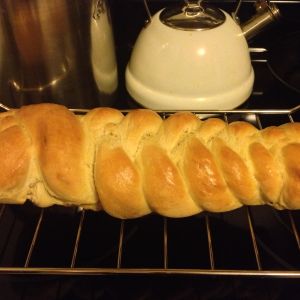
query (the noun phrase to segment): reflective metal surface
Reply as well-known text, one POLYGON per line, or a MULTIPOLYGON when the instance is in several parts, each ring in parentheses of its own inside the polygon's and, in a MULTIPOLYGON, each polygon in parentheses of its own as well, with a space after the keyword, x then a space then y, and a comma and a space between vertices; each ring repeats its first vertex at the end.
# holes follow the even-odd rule
POLYGON ((160 21, 164 24, 168 26, 176 29, 187 30, 198 30, 211 29, 217 27, 221 25, 225 22, 226 18, 223 12, 217 8, 205 4, 198 0, 199 1, 185 1, 186 3, 184 6, 168 7, 161 12, 160 17, 160 21))
POLYGON ((89 107, 110 104, 117 87, 117 69, 114 48, 113 35, 108 6, 105 0, 53 0, 49 1, 43 0, 5 0, 0 2, 0 68, 1 72, 0 79, 0 97, 5 104, 16 107, 25 104, 49 101, 64 104, 68 106, 89 107))
POLYGON ((248 21, 241 25, 243 33, 247 40, 255 36, 259 33, 265 28, 276 20, 280 19, 280 12, 276 4, 270 2, 266 0, 260 0, 256 1, 255 6, 257 13, 249 20, 248 21))

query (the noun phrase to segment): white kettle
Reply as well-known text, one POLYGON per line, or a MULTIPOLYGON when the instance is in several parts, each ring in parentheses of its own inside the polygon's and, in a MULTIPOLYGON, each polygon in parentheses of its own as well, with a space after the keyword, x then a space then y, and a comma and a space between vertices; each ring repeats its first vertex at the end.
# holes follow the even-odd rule
POLYGON ((141 31, 135 44, 125 74, 127 91, 142 106, 157 110, 175 110, 232 109, 242 104, 251 95, 254 79, 254 75, 247 42, 247 38, 251 37, 279 16, 279 12, 276 6, 266 1, 256 2, 257 14, 245 24, 240 25, 236 16, 238 9, 232 16, 222 10, 209 5, 203 1, 188 1, 178 6, 165 8, 154 15, 145 28, 141 31))

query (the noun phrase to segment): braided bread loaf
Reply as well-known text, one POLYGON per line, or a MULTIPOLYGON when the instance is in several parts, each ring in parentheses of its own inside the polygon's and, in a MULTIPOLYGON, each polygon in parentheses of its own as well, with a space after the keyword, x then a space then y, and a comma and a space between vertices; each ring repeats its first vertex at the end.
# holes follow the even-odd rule
POLYGON ((145 215, 153 211, 164 216, 175 217, 189 216, 205 210, 215 212, 224 212, 246 205, 269 204, 279 209, 300 209, 300 123, 291 123, 259 130, 245 122, 234 122, 228 125, 220 119, 214 118, 202 121, 191 113, 177 113, 164 120, 153 111, 144 109, 132 111, 125 116, 119 111, 111 108, 97 108, 82 116, 77 116, 63 106, 52 104, 39 104, 26 106, 0 114, 0 203, 23 203, 28 199, 39 206, 46 207, 54 204, 79 206, 84 208, 98 210, 103 209, 113 216, 120 218, 133 218, 145 215))

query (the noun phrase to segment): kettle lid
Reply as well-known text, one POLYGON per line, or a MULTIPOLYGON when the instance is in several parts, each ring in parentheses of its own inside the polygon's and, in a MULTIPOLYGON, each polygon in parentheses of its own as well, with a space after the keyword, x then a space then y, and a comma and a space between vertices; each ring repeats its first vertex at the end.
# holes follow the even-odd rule
POLYGON ((211 29, 217 27, 221 25, 225 22, 226 18, 225 14, 219 9, 207 4, 202 3, 202 0, 195 1, 191 1, 185 0, 185 6, 179 5, 172 7, 168 7, 163 10, 160 14, 160 21, 164 24, 168 26, 176 29, 185 30, 204 30, 211 29))

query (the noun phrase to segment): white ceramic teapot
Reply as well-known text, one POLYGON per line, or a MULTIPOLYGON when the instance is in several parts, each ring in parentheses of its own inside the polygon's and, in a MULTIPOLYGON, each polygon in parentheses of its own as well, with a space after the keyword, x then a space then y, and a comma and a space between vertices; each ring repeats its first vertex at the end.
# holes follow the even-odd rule
POLYGON ((246 39, 253 36, 263 27, 279 16, 279 12, 276 6, 266 1, 256 2, 257 14, 245 24, 240 25, 236 18, 237 9, 232 17, 227 12, 199 1, 187 1, 179 6, 165 8, 154 15, 151 20, 139 35, 131 55, 126 71, 126 87, 131 96, 142 106, 157 110, 175 110, 232 109, 242 104, 251 95, 254 79, 254 74, 250 58, 248 46, 246 39))

